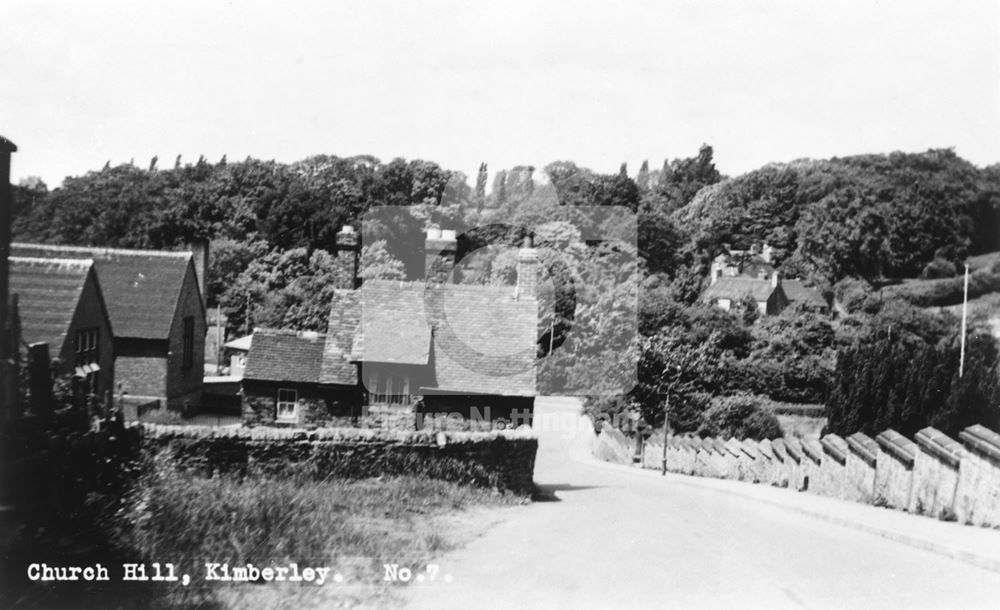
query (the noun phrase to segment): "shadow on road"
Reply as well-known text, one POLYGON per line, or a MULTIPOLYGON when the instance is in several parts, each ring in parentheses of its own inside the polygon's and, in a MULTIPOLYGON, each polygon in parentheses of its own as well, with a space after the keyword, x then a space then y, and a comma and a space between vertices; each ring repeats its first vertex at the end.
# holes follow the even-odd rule
POLYGON ((531 498, 533 502, 557 502, 562 500, 556 494, 556 492, 571 491, 576 491, 592 489, 599 489, 603 487, 599 486, 579 486, 567 484, 541 484, 537 486, 531 498))

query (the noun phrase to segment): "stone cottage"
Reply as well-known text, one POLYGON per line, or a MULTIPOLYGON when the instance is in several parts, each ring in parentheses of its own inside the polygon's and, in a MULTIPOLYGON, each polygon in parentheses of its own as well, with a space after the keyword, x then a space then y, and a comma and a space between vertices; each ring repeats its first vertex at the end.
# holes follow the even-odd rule
MULTIPOLYGON (((425 244, 425 281, 366 281, 357 289, 354 277, 344 276, 334 295, 322 352, 314 345, 299 345, 303 353, 310 350, 317 362, 308 370, 309 382, 324 393, 328 412, 322 415, 299 413, 300 422, 342 417, 346 412, 340 401, 349 386, 358 389, 357 400, 368 408, 394 406, 414 413, 418 422, 425 416, 453 415, 530 424, 536 390, 537 298, 537 254, 533 248, 520 249, 517 286, 458 285, 450 283, 458 244, 454 231, 430 231, 425 244)), ((279 421, 276 409, 272 420, 269 406, 263 414, 251 405, 271 401, 262 393, 277 393, 282 383, 300 375, 296 372, 262 386, 245 383, 245 421, 279 421)), ((258 334, 255 333, 244 378, 251 376, 256 365, 258 334)), ((345 246, 337 254, 345 259, 345 269, 353 269, 350 249, 345 246)))
POLYGON ((777 315, 787 306, 789 301, 783 290, 779 272, 775 271, 770 278, 734 277, 723 276, 716 279, 702 294, 702 299, 718 306, 726 311, 730 310, 748 296, 753 299, 760 314, 765 315, 777 315))
POLYGON ((752 297, 761 315, 776 315, 789 306, 799 304, 808 309, 825 313, 829 311, 829 305, 824 297, 814 288, 806 286, 801 280, 783 278, 774 265, 772 248, 765 243, 761 249, 755 246, 748 250, 728 250, 714 258, 710 268, 709 285, 702 294, 702 300, 713 304, 727 311, 747 297, 752 297))

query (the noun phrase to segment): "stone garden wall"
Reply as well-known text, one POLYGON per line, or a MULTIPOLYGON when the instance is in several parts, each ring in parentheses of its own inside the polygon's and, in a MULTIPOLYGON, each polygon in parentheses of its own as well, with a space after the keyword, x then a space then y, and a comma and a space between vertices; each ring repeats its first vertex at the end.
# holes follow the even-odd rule
POLYGON ((322 428, 310 430, 267 427, 245 428, 225 428, 144 424, 143 447, 153 455, 167 456, 181 467, 196 469, 205 473, 239 473, 251 468, 259 468, 275 474, 292 471, 309 473, 317 477, 361 478, 388 475, 422 475, 461 483, 527 492, 533 489, 532 479, 538 440, 530 430, 511 430, 488 432, 411 431, 376 429, 322 428))

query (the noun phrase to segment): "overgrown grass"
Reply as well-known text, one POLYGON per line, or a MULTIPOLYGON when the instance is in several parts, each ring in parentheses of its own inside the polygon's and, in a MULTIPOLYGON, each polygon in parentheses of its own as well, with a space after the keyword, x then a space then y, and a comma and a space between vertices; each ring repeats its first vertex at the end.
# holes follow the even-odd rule
MULTIPOLYGON (((907 280, 900 284, 885 287, 883 291, 884 300, 901 299, 919 307, 944 307, 962 303, 964 296, 964 274, 952 278, 936 279, 919 279, 907 280)), ((969 299, 1000 291, 1000 261, 990 258, 983 261, 983 265, 970 274, 969 289, 969 299)))
POLYGON ((452 548, 459 541, 450 528, 456 512, 475 507, 516 505, 527 501, 525 497, 429 479, 410 477, 350 481, 338 480, 316 481, 305 476, 277 478, 254 472, 240 479, 233 477, 206 478, 178 470, 164 459, 150 460, 137 486, 110 522, 115 546, 136 556, 135 561, 170 561, 193 579, 190 587, 164 586, 159 593, 166 607, 310 606, 331 604, 348 607, 393 595, 383 582, 383 563, 394 563, 420 570, 430 559, 452 548), (328 566, 345 578, 343 583, 328 582, 324 585, 221 583, 203 581, 205 561, 255 566, 328 566))

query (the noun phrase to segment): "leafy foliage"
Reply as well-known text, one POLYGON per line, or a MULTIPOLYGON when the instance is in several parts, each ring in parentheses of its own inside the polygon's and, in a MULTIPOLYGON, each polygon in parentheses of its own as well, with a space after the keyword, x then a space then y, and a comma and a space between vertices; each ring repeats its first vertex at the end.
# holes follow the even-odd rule
POLYGON ((753 395, 742 393, 737 395, 713 398, 710 408, 705 412, 702 425, 698 432, 703 437, 714 436, 724 438, 748 439, 757 440, 781 438, 783 434, 777 418, 774 414, 765 408, 763 401, 753 395))

